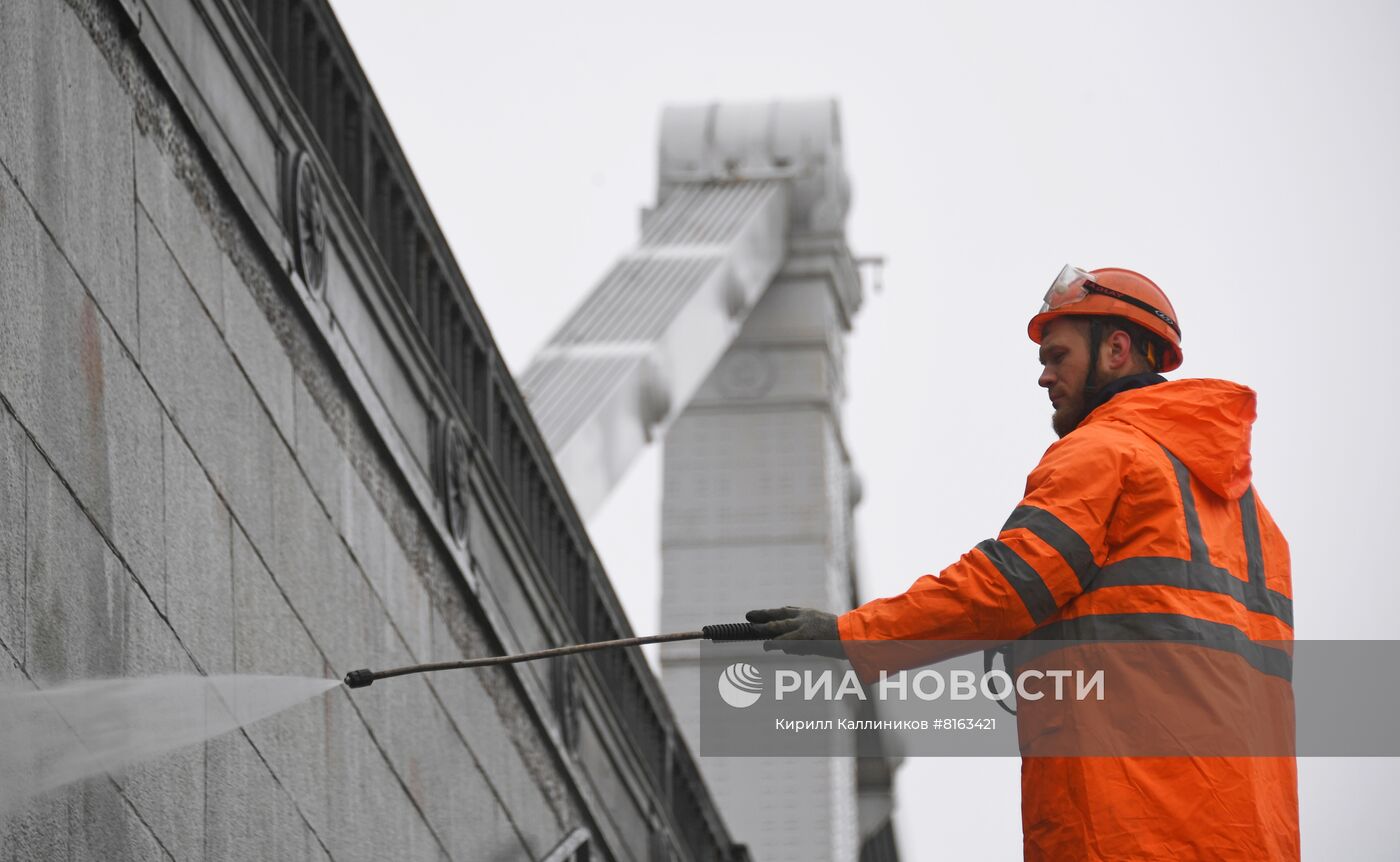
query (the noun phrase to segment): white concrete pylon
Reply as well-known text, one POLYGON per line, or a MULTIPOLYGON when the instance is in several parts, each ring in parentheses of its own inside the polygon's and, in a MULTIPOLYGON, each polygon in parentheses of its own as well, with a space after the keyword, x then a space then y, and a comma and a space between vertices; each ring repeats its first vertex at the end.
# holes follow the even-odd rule
POLYGON ((787 259, 794 234, 841 232, 849 200, 849 186, 842 163, 838 118, 834 101, 819 101, 751 104, 671 106, 662 115, 657 205, 645 213, 640 243, 616 263, 528 366, 521 379, 521 387, 579 511, 587 518, 595 513, 634 460, 686 405, 739 333, 750 312, 787 259))

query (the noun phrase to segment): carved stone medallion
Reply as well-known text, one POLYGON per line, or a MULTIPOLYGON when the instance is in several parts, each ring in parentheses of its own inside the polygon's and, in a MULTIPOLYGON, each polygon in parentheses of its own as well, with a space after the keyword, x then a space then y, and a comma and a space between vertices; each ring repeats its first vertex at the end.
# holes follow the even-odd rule
POLYGON ((440 450, 442 458, 441 469, 441 492, 444 502, 446 519, 453 538, 459 545, 466 541, 469 486, 468 481, 469 449, 466 435, 460 423, 455 419, 449 419, 443 426, 440 450))
POLYGON ((288 183, 288 230, 294 251, 296 268, 307 288, 313 293, 319 293, 324 289, 326 274, 326 221, 319 181, 312 159, 302 150, 294 159, 288 183))

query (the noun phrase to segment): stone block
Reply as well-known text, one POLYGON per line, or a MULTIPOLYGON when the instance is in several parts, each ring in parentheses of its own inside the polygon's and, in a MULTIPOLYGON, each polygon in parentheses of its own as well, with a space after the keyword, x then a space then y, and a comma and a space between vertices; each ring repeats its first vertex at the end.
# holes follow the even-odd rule
MULTIPOLYGON (((526 764, 500 714, 496 699, 481 683, 476 671, 467 670, 433 675, 427 681, 442 702, 451 721, 459 731, 501 803, 519 840, 526 843, 533 857, 540 858, 552 847, 562 827, 559 817, 541 790, 539 783, 526 764)), ((440 617, 433 614, 433 661, 453 661, 466 657, 452 639, 440 617)))
POLYGON ((225 320, 223 290, 224 256, 205 217, 196 206, 183 181, 176 176, 169 161, 149 138, 138 133, 135 137, 135 178, 136 198, 214 322, 222 329, 225 320))
POLYGON ((0 859, 4 862, 32 862, 36 860, 70 860, 69 811, 69 791, 59 790, 31 800, 21 809, 0 820, 0 859))
MULTIPOLYGON (((23 802, 13 802, 5 798, 10 791, 28 786, 31 780, 27 771, 20 774, 7 774, 4 779, 9 788, 0 795, 0 862, 27 862, 38 859, 68 859, 68 796, 65 790, 54 791, 23 802)), ((19 669, 17 659, 0 653, 0 685, 20 691, 33 690, 34 686, 19 669)), ((12 744, 13 737, 4 732, 10 728, 0 728, 0 735, 6 736, 6 744, 12 744)), ((59 721, 56 711, 52 720, 59 721)))
POLYGON ((419 810, 446 846, 451 858, 508 858, 522 853, 521 841, 474 756, 469 751, 459 731, 422 677, 407 677, 379 682, 373 695, 355 698, 359 711, 419 810))
POLYGON ((0 640, 13 656, 23 657, 25 645, 25 531, 26 465, 30 444, 22 429, 7 410, 0 408, 0 640))
POLYGON ((370 579, 413 656, 420 662, 430 661, 433 653, 431 619, 433 612, 432 599, 420 575, 414 570, 396 537, 388 530, 387 523, 381 520, 385 533, 383 562, 378 570, 370 573, 370 579))
POLYGON ((266 317, 230 261, 221 255, 223 275, 222 279, 225 315, 225 332, 230 348, 274 421, 289 442, 294 439, 293 373, 291 362, 266 317))
POLYGON ((105 436, 106 480, 88 493, 79 488, 79 494, 101 524, 131 570, 153 594, 164 588, 164 517, 165 511, 162 443, 164 415, 152 392, 126 352, 117 348, 104 331, 105 396, 104 401, 105 428, 98 432, 105 436))
MULTIPOLYGON (((306 676, 322 676, 330 674, 320 653, 244 534, 236 529, 233 538, 235 625, 235 663, 237 672, 306 676)), ((329 788, 327 773, 326 707, 322 698, 299 705, 246 727, 246 734, 314 830, 326 829, 329 788)))
POLYGON ((230 516, 189 449, 167 420, 165 431, 165 526, 166 614, 183 642, 205 673, 229 673, 233 671, 233 609, 230 516))
POLYGON ((274 480, 272 494, 274 541, 266 558, 273 576, 337 676, 377 661, 382 662, 391 654, 410 659, 369 583, 286 451, 279 448, 274 454, 274 480))
POLYGON ((250 673, 313 676, 326 675, 325 660, 244 533, 235 529, 232 540, 235 672, 243 674, 250 673))
POLYGON ((70 494, 40 457, 28 458, 26 489, 26 544, 28 550, 26 604, 26 670, 31 677, 47 684, 86 678, 121 676, 123 669, 128 575, 70 494))
POLYGON ((293 801, 243 734, 236 732, 210 741, 207 746, 206 825, 204 856, 211 860, 278 860, 282 862, 312 862, 328 858, 322 845, 298 812, 293 801))
MULTIPOLYGON (((427 820, 442 839, 452 859, 470 860, 477 858, 534 858, 486 776, 436 702, 433 709, 422 713, 413 727, 402 729, 391 750, 427 820)), ((533 823, 534 829, 549 830, 549 820, 533 823)))
POLYGON ((146 215, 138 212, 137 227, 141 277, 143 367, 155 391, 236 518, 259 544, 271 536, 271 515, 268 504, 268 488, 272 485, 270 451, 280 445, 269 419, 215 327, 146 215))
MULTIPOLYGON (((321 832, 333 858, 362 859, 438 859, 446 855, 443 847, 390 767, 374 738, 370 735, 351 700, 349 690, 341 688, 330 692, 324 700, 327 716, 330 807, 328 828, 321 832)), ((462 858, 469 858, 471 847, 462 848, 462 858)))
POLYGON ((138 576, 162 589, 160 410, 130 358, 11 183, 0 182, 0 291, 0 388, 15 414, 138 576))
POLYGON ((358 565, 378 591, 385 566, 386 542, 392 540, 387 523, 360 477, 352 470, 342 484, 343 493, 340 512, 336 519, 336 523, 358 565))
POLYGON ((75 785, 68 791, 67 832, 68 855, 61 857, 36 856, 35 859, 64 858, 71 862, 110 862, 114 860, 158 860, 191 858, 174 854, 176 849, 164 847, 110 780, 103 776, 85 780, 75 785))
POLYGON ((388 615, 416 661, 426 661, 431 652, 431 632, 430 623, 431 599, 421 578, 413 569, 397 538, 358 475, 351 470, 341 484, 343 491, 341 510, 336 522, 346 543, 388 615))
POLYGON ((123 660, 119 675, 132 678, 171 674, 195 674, 199 673, 188 652, 165 618, 161 617, 152 598, 142 589, 141 585, 128 578, 124 611, 125 615, 123 660))
MULTIPOLYGON (((178 860, 203 859, 205 766, 204 744, 199 743, 129 766, 113 776, 123 793, 169 853, 178 860)), ((167 622, 158 615, 154 603, 132 582, 126 601, 126 640, 124 676, 135 678, 158 675, 198 673, 195 665, 167 622)))
POLYGON ((137 308, 134 241, 131 220, 133 202, 132 141, 134 123, 131 103, 87 32, 65 4, 43 3, 0 3, 0 80, 6 81, 5 98, 0 100, 0 157, 120 336, 131 349, 136 350, 137 308))
POLYGON ((329 512, 337 527, 341 527, 343 487, 350 479, 352 469, 336 437, 327 423, 319 406, 299 379, 294 379, 295 456, 318 498, 329 512))

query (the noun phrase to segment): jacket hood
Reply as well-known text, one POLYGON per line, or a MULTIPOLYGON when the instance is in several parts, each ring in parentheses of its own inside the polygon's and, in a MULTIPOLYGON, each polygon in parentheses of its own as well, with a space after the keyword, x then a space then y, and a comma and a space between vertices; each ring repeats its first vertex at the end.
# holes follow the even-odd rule
POLYGON ((1170 451, 1202 482, 1217 494, 1232 500, 1241 497, 1251 482, 1251 429, 1256 416, 1256 393, 1247 387, 1229 381, 1212 379, 1186 379, 1165 382, 1119 393, 1087 416, 1083 424, 1104 421, 1123 422, 1139 430, 1170 451))

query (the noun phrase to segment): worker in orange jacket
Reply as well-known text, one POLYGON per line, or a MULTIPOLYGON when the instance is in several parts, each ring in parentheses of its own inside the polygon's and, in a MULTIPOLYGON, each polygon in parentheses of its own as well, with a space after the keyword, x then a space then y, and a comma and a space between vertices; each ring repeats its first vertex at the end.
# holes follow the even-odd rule
MULTIPOLYGON (((1235 662, 1225 673, 1186 669, 1156 674, 1146 685, 1198 703, 1197 715, 1229 716, 1234 710, 1257 722, 1274 722, 1291 743, 1292 593, 1288 544, 1251 485, 1250 432, 1256 415, 1254 391, 1224 380, 1167 380, 1159 374, 1182 364, 1181 335, 1174 308, 1156 284, 1132 270, 1063 268, 1028 327, 1043 367, 1038 384, 1048 390, 1058 437, 1027 479, 1026 494, 995 539, 984 541, 936 576, 924 575, 901 595, 877 599, 840 616, 797 606, 751 611, 748 619, 772 639, 767 646, 796 654, 823 651, 813 641, 837 641, 863 679, 873 681, 896 653, 859 648, 894 641, 1154 641, 1209 643, 1214 662, 1235 662), (1239 698, 1240 674, 1248 675, 1242 687, 1262 696, 1239 698)), ((1027 750, 1027 707, 1021 707, 1023 845, 1027 860, 1297 860, 1300 855, 1295 761, 1290 752, 1266 751, 1264 756, 1033 756, 1027 750)))

